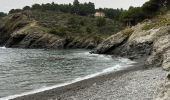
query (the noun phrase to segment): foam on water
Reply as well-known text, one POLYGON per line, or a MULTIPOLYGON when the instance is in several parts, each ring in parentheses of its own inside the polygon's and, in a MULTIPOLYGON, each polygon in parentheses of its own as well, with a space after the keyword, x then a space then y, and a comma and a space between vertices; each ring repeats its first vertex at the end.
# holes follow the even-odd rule
POLYGON ((79 55, 83 56, 81 55, 88 56, 90 58, 88 59, 94 58, 94 57, 99 59, 108 60, 112 60, 112 58, 109 54, 109 56, 100 54, 92 54, 89 52, 86 52, 82 53, 75 53, 75 55, 79 55))
POLYGON ((137 62, 134 61, 129 60, 131 59, 123 58, 119 58, 120 61, 125 63, 128 64, 133 64, 137 62))
POLYGON ((27 92, 20 94, 13 95, 6 97, 0 98, 0 100, 7 100, 12 99, 23 96, 30 95, 41 92, 57 88, 65 86, 78 82, 80 82, 80 81, 92 78, 94 78, 94 77, 106 74, 113 72, 115 72, 121 70, 122 70, 131 66, 133 66, 130 64, 134 63, 135 63, 135 62, 125 59, 121 59, 125 61, 123 62, 129 63, 125 66, 121 66, 123 65, 118 64, 112 67, 108 68, 105 69, 100 72, 94 74, 88 75, 84 77, 76 78, 76 79, 69 82, 63 83, 64 84, 60 84, 53 86, 49 87, 45 87, 35 90, 28 92, 27 92))
POLYGON ((6 49, 6 47, 4 46, 2 47, 0 47, 0 49, 6 49))

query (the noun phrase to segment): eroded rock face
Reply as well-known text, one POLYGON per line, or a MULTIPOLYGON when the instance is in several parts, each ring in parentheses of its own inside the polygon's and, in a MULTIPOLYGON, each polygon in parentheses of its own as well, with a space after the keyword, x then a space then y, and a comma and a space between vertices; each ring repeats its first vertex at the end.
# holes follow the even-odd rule
POLYGON ((141 30, 143 23, 131 28, 135 31, 131 34, 126 34, 122 32, 120 32, 115 35, 114 35, 107 39, 96 48, 93 52, 96 53, 108 53, 121 56, 126 57, 133 59, 138 58, 145 55, 149 55, 152 49, 152 45, 153 41, 151 34, 152 35, 156 32, 145 31, 141 30))
POLYGON ((142 57, 146 57, 146 65, 157 66, 161 66, 166 70, 170 70, 170 30, 170 26, 166 26, 155 29, 147 30, 142 30, 142 28, 144 24, 138 24, 138 25, 131 28, 135 31, 130 35, 129 36, 120 32, 110 37, 100 44, 99 45, 93 52, 94 53, 103 53, 117 55, 124 57, 126 57, 132 59, 137 59, 142 57))
POLYGON ((164 26, 166 27, 161 27, 156 33, 154 36, 153 43, 153 47, 152 47, 153 49, 151 54, 148 58, 147 60, 147 64, 159 66, 162 66, 165 70, 169 70, 170 66, 170 57, 169 59, 170 55, 170 49, 169 51, 170 45, 170 26, 164 26))
POLYGON ((88 40, 80 40, 81 38, 79 40, 76 38, 72 39, 68 38, 63 38, 56 35, 50 34, 40 29, 33 26, 27 26, 19 30, 18 30, 12 33, 8 36, 8 38, 4 43, 6 47, 17 48, 41 48, 56 49, 73 48, 84 48, 91 49, 97 47, 98 43, 94 42, 96 41, 88 40))
POLYGON ((118 47, 119 46, 120 46, 125 42, 126 42, 129 36, 129 35, 122 33, 124 32, 120 32, 110 37, 104 41, 100 44, 98 46, 93 52, 93 53, 97 53, 101 54, 108 53, 112 50, 118 47))

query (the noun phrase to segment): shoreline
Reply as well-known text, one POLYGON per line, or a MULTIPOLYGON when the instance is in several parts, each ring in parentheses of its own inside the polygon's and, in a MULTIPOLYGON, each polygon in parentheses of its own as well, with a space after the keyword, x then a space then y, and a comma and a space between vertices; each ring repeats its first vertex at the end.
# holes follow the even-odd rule
MULTIPOLYGON (((123 80, 129 81, 129 78, 128 80, 124 79, 124 75, 125 77, 128 76, 132 73, 132 74, 135 73, 134 76, 139 73, 139 80, 141 80, 140 73, 141 72, 150 71, 160 76, 160 78, 165 78, 166 74, 164 73, 167 73, 160 68, 148 68, 144 65, 144 58, 140 60, 137 60, 138 62, 130 65, 133 65, 117 71, 113 71, 108 73, 102 74, 86 79, 71 83, 61 85, 61 86, 48 89, 44 91, 40 91, 28 94, 16 95, 15 97, 15 95, 2 98, 2 100, 8 100, 6 99, 13 100, 70 100, 70 97, 72 98, 71 100, 76 100, 80 98, 81 98, 81 100, 89 100, 88 97, 84 97, 82 98, 81 95, 89 95, 89 93, 93 94, 94 93, 90 91, 94 91, 100 86, 101 87, 109 87, 109 89, 112 88, 116 88, 114 85, 110 86, 108 86, 108 82, 111 81, 111 82, 113 81, 118 85, 122 83, 117 84, 116 82, 121 82, 120 78, 123 78, 123 80), (157 73, 154 72, 154 69, 156 69, 157 73), (161 75, 158 74, 160 70, 161 74, 161 75), (74 99, 74 97, 77 97, 77 99, 74 99), (97 85, 97 88, 96 87, 97 85), (80 94, 81 93, 83 94, 80 94), (9 98, 10 97, 12 98, 9 98)), ((104 97, 104 98, 100 100, 113 100, 111 99, 105 99, 108 97, 104 97)), ((161 81, 157 83, 159 83, 164 81, 164 79, 161 79, 161 81)), ((104 89, 103 92, 108 91, 108 89, 104 89)), ((121 92, 119 91, 115 89, 116 90, 112 93, 117 92, 121 92)), ((133 77, 133 75, 130 75, 130 78, 133 77)), ((126 96, 124 99, 121 99, 119 100, 125 100, 126 96)), ((99 89, 98 91, 102 90, 103 89, 99 89)), ((147 75, 144 77, 148 77, 147 75)), ((151 77, 149 76, 149 78, 153 78, 151 77)), ((95 100, 97 99, 93 99, 91 100, 95 100)), ((130 100, 134 100, 136 99, 132 99, 130 100)), ((145 78, 144 80, 141 81, 145 81, 145 78)), ((112 94, 113 96, 115 95, 113 94, 112 94)), ((158 81, 160 80, 159 78, 158 81)), ((93 97, 92 95, 91 98, 93 97)), ((139 99, 142 100, 144 99, 139 99)), ((154 77, 153 79, 155 79, 154 77)), ((139 84, 138 82, 137 84, 139 84)), ((150 84, 149 82, 148 84, 150 84)), ((130 88, 132 88, 131 86, 130 88)), ((160 88, 159 86, 158 88, 160 88)), ((114 97, 113 99, 115 99, 114 97)), ((122 90, 121 91, 122 93, 122 90)), ((1 97, 0 99, 1 100, 1 97)))
POLYGON ((47 90, 31 94, 19 96, 19 95, 14 98, 10 98, 10 100, 47 100, 47 99, 55 97, 63 94, 69 91, 78 91, 78 90, 87 88, 91 86, 96 83, 102 82, 106 82, 105 81, 113 79, 115 77, 120 76, 127 73, 131 71, 141 70, 145 69, 143 65, 144 64, 140 62, 140 63, 131 64, 133 65, 126 68, 122 69, 118 71, 115 71, 99 75, 86 79, 82 80, 72 83, 69 84, 69 83, 63 86, 57 87, 47 90))

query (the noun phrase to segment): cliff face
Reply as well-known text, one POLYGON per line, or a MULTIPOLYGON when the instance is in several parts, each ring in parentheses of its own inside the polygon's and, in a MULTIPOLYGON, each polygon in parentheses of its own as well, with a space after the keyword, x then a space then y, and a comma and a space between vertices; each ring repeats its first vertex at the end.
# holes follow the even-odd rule
MULTIPOLYGON (((113 35, 105 40, 100 44, 98 46, 93 52, 92 50, 93 53, 106 54, 111 54, 129 58, 132 59, 137 59, 143 57, 147 58, 146 59, 145 65, 156 66, 161 66, 166 70, 170 70, 170 49, 169 51, 170 45, 170 28, 169 23, 166 23, 170 20, 166 19, 166 21, 161 23, 160 19, 163 20, 160 18, 155 21, 155 19, 151 21, 145 22, 141 24, 139 24, 128 29, 126 29, 114 35, 113 35), (159 25, 158 23, 159 21, 159 25)), ((166 14, 166 18, 169 18, 170 16, 166 14)))

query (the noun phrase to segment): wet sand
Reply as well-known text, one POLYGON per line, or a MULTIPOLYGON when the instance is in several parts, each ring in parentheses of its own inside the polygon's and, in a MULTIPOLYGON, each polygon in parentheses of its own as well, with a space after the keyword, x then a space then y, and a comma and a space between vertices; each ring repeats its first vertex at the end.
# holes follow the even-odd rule
POLYGON ((152 68, 146 69, 144 65, 140 62, 126 69, 119 71, 110 73, 92 78, 88 79, 68 85, 38 93, 24 96, 13 99, 11 100, 151 100, 155 97, 157 96, 161 89, 163 84, 166 77, 166 72, 161 69, 163 68, 152 68))

